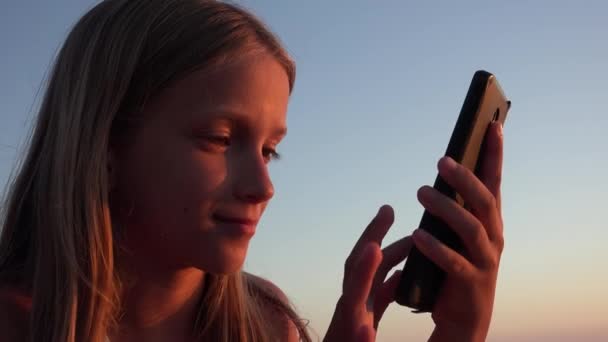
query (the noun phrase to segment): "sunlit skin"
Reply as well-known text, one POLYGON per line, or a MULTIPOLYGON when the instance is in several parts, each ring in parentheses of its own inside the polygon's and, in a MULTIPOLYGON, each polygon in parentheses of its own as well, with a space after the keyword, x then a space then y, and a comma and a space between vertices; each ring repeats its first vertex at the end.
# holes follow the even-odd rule
POLYGON ((342 295, 339 300, 325 341, 345 340, 363 342, 374 341, 380 320, 387 307, 394 299, 394 292, 398 283, 399 271, 383 282, 389 270, 405 259, 413 241, 421 252, 447 272, 446 282, 431 315, 436 325, 430 341, 485 341, 491 320, 499 263, 503 248, 503 228, 501 215, 500 190, 503 144, 502 129, 499 124, 493 124, 488 130, 484 161, 479 177, 447 157, 438 162, 438 173, 471 205, 472 211, 468 212, 454 201, 428 186, 419 189, 418 198, 422 205, 432 213, 442 218, 460 236, 465 246, 464 256, 455 252, 420 229, 415 230, 412 237, 406 237, 381 250, 381 242, 393 223, 394 215, 391 206, 383 206, 359 239, 346 261, 342 295))
POLYGON ((145 106, 141 128, 133 134, 131 143, 113 150, 111 167, 116 177, 113 181, 112 206, 115 220, 126 235, 121 243, 126 251, 119 256, 117 263, 132 279, 124 297, 126 313, 121 320, 122 333, 112 336, 112 341, 143 340, 147 341, 188 340, 189 325, 195 317, 195 305, 201 293, 204 273, 227 274, 238 271, 244 262, 248 247, 259 220, 274 192, 267 166, 275 156, 277 146, 286 132, 286 117, 289 94, 289 81, 283 67, 271 57, 263 55, 226 66, 213 72, 197 71, 161 93, 145 106))
MULTIPOLYGON (((121 250, 116 259, 119 270, 128 275, 123 300, 125 313, 119 320, 119 331, 109 332, 110 341, 192 341, 191 328, 203 286, 205 273, 226 274, 238 271, 242 266, 258 222, 275 191, 267 169, 286 130, 286 117, 289 94, 288 77, 282 66, 270 56, 262 55, 255 58, 246 58, 217 70, 194 72, 154 97, 145 107, 139 127, 124 145, 114 145, 110 153, 112 217, 120 234, 121 250)), ((472 209, 469 213, 453 201, 427 186, 419 189, 418 198, 424 207, 447 222, 464 242, 465 252, 462 256, 419 230, 381 249, 382 241, 395 219, 391 206, 383 206, 367 226, 346 260, 342 291, 324 341, 374 342, 383 313, 394 300, 394 292, 399 279, 399 271, 386 279, 388 272, 404 260, 413 244, 438 265, 447 272, 447 279, 432 314, 436 326, 431 341, 484 341, 491 319, 499 262, 503 247, 503 232, 500 202, 500 184, 502 164, 502 135, 499 125, 492 125, 488 132, 484 163, 478 176, 445 158, 439 161, 438 169, 443 178, 459 192, 472 209)), ((0 290, 0 311, 22 313, 19 298, 30 300, 20 294, 0 290)), ((282 341, 297 341, 292 325, 282 341)))

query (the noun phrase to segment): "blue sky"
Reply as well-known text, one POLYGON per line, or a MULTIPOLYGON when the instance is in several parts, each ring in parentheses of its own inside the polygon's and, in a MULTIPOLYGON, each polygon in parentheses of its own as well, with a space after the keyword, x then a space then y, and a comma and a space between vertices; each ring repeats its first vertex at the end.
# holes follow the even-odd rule
MULTIPOLYGON (((503 195, 506 245, 501 268, 495 311, 489 341, 558 341, 596 341, 608 339, 608 296, 604 290, 608 280, 608 234, 605 211, 608 167, 608 112, 605 107, 608 90, 608 3, 600 1, 419 2, 401 1, 247 1, 240 2, 263 18, 280 37, 297 62, 298 74, 288 116, 289 134, 280 150, 284 157, 270 167, 277 192, 250 247, 245 269, 269 278, 282 287, 320 336, 325 331, 340 289, 343 262, 360 233, 380 205, 390 203, 396 210, 396 222, 386 239, 387 243, 413 231, 423 210, 416 200, 416 189, 435 180, 435 163, 444 151, 473 72, 482 68, 495 73, 513 104, 505 128, 505 153, 503 195)), ((36 96, 43 75, 70 27, 95 1, 11 1, 0 6, 0 123, 0 183, 5 183, 38 104, 36 96)), ((429 315, 413 315, 405 307, 390 307, 380 328, 379 341, 422 340, 433 329, 429 315)))

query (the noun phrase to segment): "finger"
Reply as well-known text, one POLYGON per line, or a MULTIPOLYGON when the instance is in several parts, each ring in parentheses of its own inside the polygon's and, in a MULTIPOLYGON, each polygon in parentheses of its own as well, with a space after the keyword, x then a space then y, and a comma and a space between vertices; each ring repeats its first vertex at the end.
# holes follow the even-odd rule
POLYGON ((356 243, 348 257, 345 264, 345 273, 349 273, 352 264, 358 260, 364 246, 369 243, 375 243, 380 246, 384 237, 392 224, 394 220, 394 214, 392 208, 388 205, 384 205, 379 210, 376 215, 368 225, 356 243))
POLYGON ((413 244, 411 236, 406 236, 392 243, 386 247, 382 249, 383 255, 383 260, 382 265, 391 268, 393 267, 405 259, 409 253, 413 244))
POLYGON ((502 124, 499 122, 494 122, 489 128, 486 134, 485 141, 485 150, 480 152, 483 153, 483 160, 479 170, 479 178, 481 181, 495 197, 497 202, 497 206, 500 211, 501 205, 501 200, 500 191, 502 175, 503 151, 503 141, 502 124))
POLYGON ((394 242, 388 246, 382 249, 382 256, 383 254, 382 262, 379 267, 375 277, 374 289, 381 285, 384 282, 387 275, 390 270, 405 259, 409 254, 413 243, 410 235, 403 238, 394 242))
POLYGON ((374 328, 377 329, 380 321, 384 313, 388 307, 394 300, 395 296, 395 292, 397 289, 401 275, 401 271, 397 270, 392 274, 390 278, 386 280, 379 289, 376 294, 375 304, 374 309, 374 328))
POLYGON ((472 213, 479 219, 487 233, 490 240, 495 242, 502 235, 499 214, 499 210, 494 195, 489 190, 472 171, 448 157, 444 157, 439 162, 438 167, 441 177, 461 195, 468 206, 470 206, 472 213))
POLYGON ((381 245, 383 239, 390 227, 394 221, 394 213, 392 207, 388 205, 384 205, 380 207, 378 212, 364 231, 357 242, 355 248, 359 247, 366 244, 370 242, 374 242, 381 245))
POLYGON ((428 186, 424 186, 418 190, 418 199, 429 212, 446 222, 450 227, 462 240, 468 253, 472 259, 471 261, 476 264, 486 266, 493 257, 492 246, 485 229, 481 222, 471 213, 461 206, 455 201, 433 188, 428 186))
POLYGON ((382 254, 378 245, 374 243, 370 243, 365 245, 361 254, 350 274, 345 275, 345 280, 343 286, 344 305, 351 309, 366 305, 373 284, 374 276, 382 260, 382 254))
POLYGON ((467 261, 464 257, 447 246, 422 229, 416 229, 413 234, 413 239, 416 246, 420 251, 423 254, 448 274, 458 278, 468 278, 472 276, 474 272, 474 266, 467 261))

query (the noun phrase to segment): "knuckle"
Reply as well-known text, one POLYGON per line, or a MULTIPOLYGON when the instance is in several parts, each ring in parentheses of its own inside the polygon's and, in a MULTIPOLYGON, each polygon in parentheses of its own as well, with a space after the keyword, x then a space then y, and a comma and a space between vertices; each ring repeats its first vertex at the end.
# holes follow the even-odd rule
POLYGON ((451 273, 454 275, 458 276, 463 274, 464 272, 464 266, 461 261, 457 258, 451 257, 448 261, 448 267, 451 273))
POLYGON ((468 181, 477 177, 474 173, 474 172, 470 170, 466 167, 459 163, 458 162, 454 170, 455 174, 460 178, 464 180, 468 181))
POLYGON ((500 261, 500 259, 498 255, 494 255, 494 254, 488 258, 487 263, 488 267, 493 270, 498 269, 500 261))
POLYGON ((485 229, 482 223, 478 221, 472 226, 472 228, 470 232, 470 238, 472 243, 476 246, 480 246, 483 244, 484 240, 484 235, 485 229))
POLYGON ((489 194, 485 196, 484 196, 481 202, 480 203, 481 209, 484 213, 488 213, 497 209, 497 201, 496 199, 493 195, 489 194))
POLYGON ((378 263, 380 268, 384 263, 385 258, 384 254, 384 251, 380 249, 377 249, 375 253, 377 256, 377 258, 379 259, 378 263))
POLYGON ((351 264, 352 264, 353 257, 352 254, 348 256, 345 261, 345 267, 351 264))
POLYGON ((352 310, 353 304, 352 306, 352 301, 348 299, 345 295, 341 295, 338 300, 336 306, 336 310, 340 312, 340 313, 344 313, 344 311, 348 312, 352 310))
POLYGON ((491 194, 487 197, 489 197, 487 201, 488 201, 489 208, 494 211, 498 209, 498 201, 496 197, 493 195, 491 194))
POLYGON ((504 236, 503 234, 499 234, 496 238, 496 242, 495 243, 497 247, 499 253, 502 254, 503 251, 505 246, 505 241, 504 236))
POLYGON ((496 174, 494 178, 494 184, 495 188, 497 188, 501 185, 502 181, 502 175, 500 172, 496 174))
POLYGON ((344 273, 346 274, 350 274, 350 270, 352 269, 352 256, 349 256, 346 261, 344 265, 344 273))

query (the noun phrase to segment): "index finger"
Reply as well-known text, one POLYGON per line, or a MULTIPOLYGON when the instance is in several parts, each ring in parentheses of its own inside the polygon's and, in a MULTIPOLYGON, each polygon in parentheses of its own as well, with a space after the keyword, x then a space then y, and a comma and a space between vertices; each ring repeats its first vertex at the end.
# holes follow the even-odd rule
POLYGON ((388 205, 383 205, 364 231, 351 251, 351 255, 356 254, 366 244, 372 242, 381 246, 382 241, 394 221, 394 213, 392 207, 388 205))
POLYGON ((374 276, 382 260, 382 254, 378 245, 370 243, 363 246, 361 253, 355 262, 355 266, 350 274, 345 277, 343 285, 343 303, 350 310, 360 307, 365 307, 370 295, 373 284, 374 276))
POLYGON ((499 122, 494 122, 489 128, 485 138, 485 147, 483 152, 483 160, 479 170, 479 179, 493 195, 495 198, 498 209, 501 210, 501 191, 500 191, 502 175, 503 149, 503 143, 502 124, 499 122))

